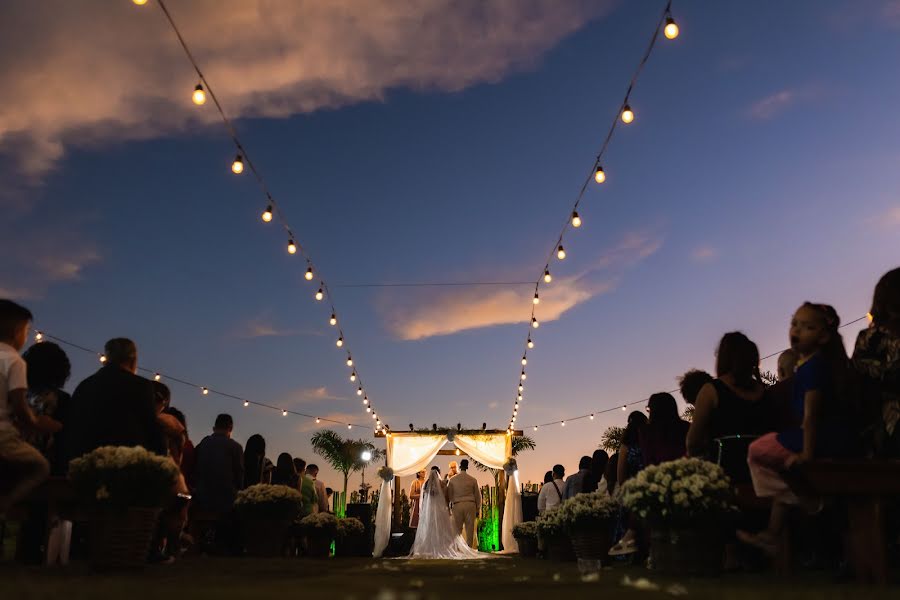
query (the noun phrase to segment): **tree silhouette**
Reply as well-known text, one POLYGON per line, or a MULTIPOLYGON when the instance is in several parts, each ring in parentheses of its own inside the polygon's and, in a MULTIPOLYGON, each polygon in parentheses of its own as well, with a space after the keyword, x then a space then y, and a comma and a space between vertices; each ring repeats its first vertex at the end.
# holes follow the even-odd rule
POLYGON ((346 503, 348 481, 350 473, 358 471, 366 467, 367 462, 362 459, 362 453, 367 450, 372 453, 372 462, 384 457, 385 452, 376 448, 371 442, 361 439, 355 440, 343 438, 332 430, 322 430, 312 435, 311 442, 314 452, 325 459, 333 468, 343 474, 343 493, 344 503, 346 503))
POLYGON ((623 440, 625 431, 625 427, 610 426, 603 432, 599 446, 600 448, 605 450, 611 454, 618 452, 623 440))

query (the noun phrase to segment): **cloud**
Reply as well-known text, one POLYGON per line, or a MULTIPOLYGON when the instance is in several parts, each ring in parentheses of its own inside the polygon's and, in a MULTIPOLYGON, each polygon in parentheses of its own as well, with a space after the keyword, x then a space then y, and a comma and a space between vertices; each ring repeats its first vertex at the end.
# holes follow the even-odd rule
POLYGON ((348 396, 340 396, 333 393, 325 386, 318 386, 316 387, 301 388, 290 392, 281 399, 280 404, 286 407, 302 405, 315 404, 321 402, 343 401, 348 399, 348 396))
POLYGON ((316 336, 322 336, 323 334, 317 331, 285 328, 276 326, 270 311, 269 310, 240 324, 231 332, 230 337, 241 339, 252 339, 266 337, 283 337, 307 335, 316 336))
POLYGON ((488 404, 488 408, 492 410, 497 409, 499 405, 499 403, 495 401, 493 401, 488 404))
MULTIPOLYGON (((380 308, 393 335, 403 340, 417 340, 499 325, 529 322, 533 289, 526 287, 509 288, 463 288, 437 294, 432 291, 382 299, 380 308)), ((571 276, 554 278, 553 283, 541 289, 537 317, 541 323, 557 320, 570 309, 597 296, 613 291, 617 286, 620 273, 656 252, 662 244, 661 238, 647 233, 633 233, 625 236, 619 244, 605 252, 583 271, 571 276)))
POLYGON ((896 205, 890 207, 879 215, 868 219, 869 223, 882 230, 891 230, 900 228, 900 205, 896 205))
POLYGON ((798 94, 795 90, 785 89, 769 95, 753 103, 747 110, 747 114, 749 118, 762 121, 772 119, 784 112, 794 105, 798 99, 798 94))
MULTIPOLYGON (((173 3, 169 8, 230 117, 281 117, 365 101, 381 101, 391 89, 457 91, 479 83, 497 81, 509 73, 531 67, 553 46, 611 8, 613 1, 499 0, 366 0, 293 1, 197 0, 173 3)), ((71 148, 168 135, 218 121, 211 102, 199 109, 189 99, 197 78, 155 2, 139 8, 128 1, 85 0, 77 2, 18 2, 3 4, 4 35, 0 39, 0 152, 17 161, 18 168, 38 182, 71 148)))
POLYGON ((366 413, 354 412, 355 413, 339 412, 332 411, 316 416, 323 421, 317 425, 314 418, 309 418, 293 416, 293 417, 301 420, 296 430, 301 433, 306 433, 323 429, 337 429, 344 437, 364 437, 369 436, 374 428, 374 420, 367 418, 366 413), (348 430, 346 425, 347 423, 354 424, 353 430, 348 430), (371 428, 367 423, 367 420, 372 422, 371 428), (337 421, 337 423, 330 422, 337 421))
POLYGON ((691 255, 692 260, 696 262, 710 262, 717 258, 719 253, 717 249, 708 245, 702 245, 692 250, 691 255))

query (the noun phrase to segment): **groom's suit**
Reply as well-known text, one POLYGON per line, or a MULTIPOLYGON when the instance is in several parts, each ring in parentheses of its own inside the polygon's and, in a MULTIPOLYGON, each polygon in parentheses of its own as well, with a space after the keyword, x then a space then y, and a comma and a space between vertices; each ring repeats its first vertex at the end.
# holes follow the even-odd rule
POLYGON ((450 479, 448 486, 448 494, 451 505, 456 533, 462 531, 465 525, 465 538, 470 547, 477 548, 477 539, 475 535, 475 525, 476 515, 480 514, 481 504, 481 494, 476 479, 464 471, 460 471, 457 475, 450 479))

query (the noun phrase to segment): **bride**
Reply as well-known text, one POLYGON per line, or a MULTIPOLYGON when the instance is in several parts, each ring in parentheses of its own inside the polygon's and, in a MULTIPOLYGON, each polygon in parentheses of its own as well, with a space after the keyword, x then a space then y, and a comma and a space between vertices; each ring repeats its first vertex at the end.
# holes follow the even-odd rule
POLYGON ((490 558, 490 554, 478 552, 468 546, 459 531, 455 531, 450 515, 448 503, 439 470, 433 467, 421 493, 421 506, 417 534, 409 558, 432 559, 477 559, 490 558))

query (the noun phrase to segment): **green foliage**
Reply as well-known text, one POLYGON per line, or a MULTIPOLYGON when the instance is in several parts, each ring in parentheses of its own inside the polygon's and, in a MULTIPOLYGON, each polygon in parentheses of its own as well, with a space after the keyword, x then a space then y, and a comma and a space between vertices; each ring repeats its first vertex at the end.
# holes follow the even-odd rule
POLYGON ((401 519, 401 525, 404 529, 409 526, 411 518, 411 502, 407 494, 405 489, 402 489, 400 495, 401 519))
POLYGON ((362 536, 365 532, 365 526, 359 519, 351 517, 347 518, 337 519, 337 525, 336 534, 339 539, 346 539, 350 537, 362 536))
POLYGON ((513 536, 517 539, 537 539, 537 523, 534 521, 526 521, 513 526, 513 536))
POLYGON ((618 452, 624 438, 625 428, 616 426, 609 426, 603 433, 601 439, 600 448, 605 450, 611 454, 618 452))
POLYGON ((168 458, 154 454, 141 447, 104 446, 70 462, 69 476, 78 495, 87 504, 119 509, 134 507, 156 508, 164 506, 174 495, 174 487, 179 474, 178 467, 168 458))
POLYGON ((692 422, 694 415, 694 406, 688 405, 683 413, 682 412, 681 418, 686 421, 692 422))
MULTIPOLYGON (((344 481, 343 490, 343 497, 347 498, 347 488, 349 475, 366 467, 368 463, 362 459, 362 452, 367 451, 372 452, 372 461, 377 461, 385 456, 385 452, 376 448, 370 441, 359 439, 355 440, 343 438, 332 430, 326 429, 316 432, 311 439, 311 442, 314 452, 325 459, 331 467, 343 474, 344 481)), ((343 515, 343 510, 338 511, 343 515)))

